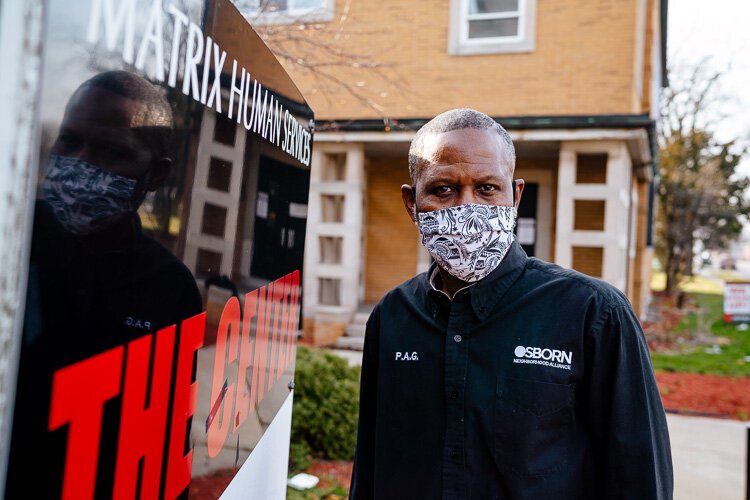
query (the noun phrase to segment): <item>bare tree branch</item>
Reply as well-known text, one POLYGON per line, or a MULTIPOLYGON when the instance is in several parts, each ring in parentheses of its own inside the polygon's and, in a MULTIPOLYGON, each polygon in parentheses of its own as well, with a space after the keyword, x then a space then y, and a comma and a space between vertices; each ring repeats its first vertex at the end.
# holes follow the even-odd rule
POLYGON ((293 72, 298 71, 312 78, 316 86, 311 90, 313 94, 323 93, 327 103, 331 105, 331 96, 343 92, 373 111, 388 123, 381 101, 391 91, 406 93, 412 92, 405 87, 395 65, 382 61, 384 53, 397 47, 397 42, 390 48, 369 51, 351 50, 353 46, 368 46, 364 44, 353 44, 350 39, 360 37, 365 38, 376 33, 372 31, 353 28, 347 23, 350 15, 352 0, 346 0, 338 15, 328 12, 333 19, 329 22, 320 22, 321 10, 299 14, 291 13, 281 8, 287 3, 276 0, 239 0, 234 3, 250 22, 275 55, 293 72), (367 80, 375 82, 367 86, 367 80))
POLYGON ((735 140, 722 142, 714 135, 713 128, 725 116, 721 108, 725 101, 720 91, 722 72, 711 69, 705 60, 695 67, 680 67, 670 79, 672 85, 662 93, 662 118, 660 129, 660 163, 659 210, 656 222, 658 238, 657 253, 663 261, 667 277, 667 293, 673 292, 681 275, 691 273, 694 245, 700 239, 706 248, 722 248, 741 231, 742 221, 750 212, 750 202, 745 199, 745 191, 750 184, 750 180, 737 174, 736 168, 748 149, 735 140))

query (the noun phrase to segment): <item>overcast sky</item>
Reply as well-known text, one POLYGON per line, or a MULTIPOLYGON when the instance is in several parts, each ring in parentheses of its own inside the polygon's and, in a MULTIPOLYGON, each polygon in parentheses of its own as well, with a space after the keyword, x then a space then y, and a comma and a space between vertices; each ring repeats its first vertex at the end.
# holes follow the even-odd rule
MULTIPOLYGON (((722 81, 722 90, 733 98, 731 106, 727 111, 733 115, 721 123, 716 131, 723 140, 739 136, 750 137, 750 28, 750 0, 670 0, 668 14, 668 61, 672 62, 685 61, 689 64, 699 62, 707 56, 711 57, 710 64, 718 69, 726 69, 726 73, 722 81)), ((745 160, 744 169, 750 175, 750 161, 745 160)))

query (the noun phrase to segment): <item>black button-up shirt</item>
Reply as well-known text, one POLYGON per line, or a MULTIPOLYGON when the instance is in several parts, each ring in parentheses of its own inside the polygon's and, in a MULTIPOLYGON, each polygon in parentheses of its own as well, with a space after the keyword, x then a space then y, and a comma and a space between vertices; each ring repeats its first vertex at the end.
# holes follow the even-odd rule
POLYGON ((488 277, 456 293, 452 300, 431 286, 429 278, 435 267, 390 291, 376 307, 368 321, 363 362, 358 437, 351 492, 351 499, 540 499, 666 499, 672 496, 672 467, 666 421, 642 330, 626 298, 611 285, 527 256, 515 242, 502 262, 488 277))

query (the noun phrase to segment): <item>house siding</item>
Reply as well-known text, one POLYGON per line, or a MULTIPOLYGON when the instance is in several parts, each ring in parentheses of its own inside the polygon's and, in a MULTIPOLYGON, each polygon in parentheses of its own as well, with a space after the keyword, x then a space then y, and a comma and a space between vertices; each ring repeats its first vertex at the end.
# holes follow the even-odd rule
MULTIPOLYGON (((473 107, 493 116, 538 115, 626 114, 643 112, 642 102, 633 100, 636 77, 634 73, 638 2, 634 0, 559 0, 538 2, 536 48, 531 53, 464 56, 448 55, 449 0, 421 0, 413 3, 395 0, 346 2, 338 0, 337 15, 325 31, 310 33, 319 43, 330 44, 352 54, 366 54, 384 65, 381 71, 390 76, 397 84, 384 83, 371 69, 331 67, 327 70, 371 98, 382 108, 374 109, 342 88, 293 65, 286 66, 315 109, 317 120, 341 119, 429 117, 455 107, 473 107), (344 24, 339 24, 345 6, 349 7, 344 24), (326 40, 339 31, 339 41, 326 40), (407 82, 400 88, 399 81, 407 82)), ((643 94, 649 94, 646 85, 643 94)))

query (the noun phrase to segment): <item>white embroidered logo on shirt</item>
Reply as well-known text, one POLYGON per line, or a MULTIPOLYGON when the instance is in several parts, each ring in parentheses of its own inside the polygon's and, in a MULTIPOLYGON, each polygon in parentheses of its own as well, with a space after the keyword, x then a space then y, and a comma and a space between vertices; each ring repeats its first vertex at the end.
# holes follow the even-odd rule
POLYGON ((400 361, 417 361, 418 359, 418 353, 416 352, 396 352, 395 355, 395 360, 400 361))
POLYGON ((532 347, 517 346, 514 351, 515 357, 513 362, 523 364, 533 364, 562 369, 571 370, 572 358, 572 352, 548 348, 532 347))

